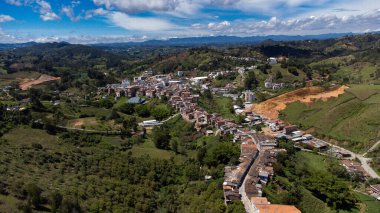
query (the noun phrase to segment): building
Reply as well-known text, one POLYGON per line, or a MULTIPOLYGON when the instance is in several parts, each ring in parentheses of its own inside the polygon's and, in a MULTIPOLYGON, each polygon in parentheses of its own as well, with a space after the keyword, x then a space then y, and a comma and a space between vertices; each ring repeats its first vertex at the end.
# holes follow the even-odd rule
POLYGON ((277 64, 277 59, 275 57, 271 57, 267 59, 268 64, 272 65, 277 64))
POLYGON ((244 94, 245 102, 247 102, 252 103, 256 98, 256 97, 255 93, 249 90, 245 91, 244 94))
POLYGON ((143 122, 138 124, 141 126, 147 127, 150 126, 158 126, 162 125, 162 123, 156 120, 148 120, 147 121, 143 121, 143 122))
POLYGON ((127 103, 134 104, 141 104, 145 103, 145 99, 143 99, 139 97, 133 97, 129 99, 128 99, 127 103))
POLYGON ((370 185, 370 188, 372 192, 377 194, 380 195, 380 184, 375 184, 377 185, 370 185))
POLYGON ((254 213, 300 213, 302 212, 295 207, 296 206, 287 205, 269 204, 256 204, 258 205, 254 205, 254 213))
POLYGON ((263 204, 270 204, 270 203, 266 197, 252 197, 251 200, 252 205, 263 204))
POLYGON ((284 127, 284 130, 285 134, 289 135, 290 134, 293 132, 298 130, 297 126, 293 125, 289 126, 284 127))

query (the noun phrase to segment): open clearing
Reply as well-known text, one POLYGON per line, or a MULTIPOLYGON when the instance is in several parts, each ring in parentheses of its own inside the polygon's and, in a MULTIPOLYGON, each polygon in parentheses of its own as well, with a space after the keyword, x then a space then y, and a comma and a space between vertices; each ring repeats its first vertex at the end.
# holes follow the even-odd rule
POLYGON ((18 78, 17 80, 21 81, 19 85, 21 90, 27 90, 31 88, 32 86, 41 84, 46 82, 60 80, 60 77, 55 77, 44 74, 39 77, 40 78, 35 79, 25 78, 18 78))
POLYGON ((315 102, 317 100, 321 100, 326 101, 331 98, 337 97, 345 92, 348 87, 346 86, 341 86, 327 89, 322 87, 318 87, 312 86, 314 87, 308 87, 295 90, 278 96, 258 104, 253 104, 251 110, 264 116, 271 119, 278 119, 279 115, 279 111, 284 110, 287 104, 295 102, 300 102, 308 104, 315 102))

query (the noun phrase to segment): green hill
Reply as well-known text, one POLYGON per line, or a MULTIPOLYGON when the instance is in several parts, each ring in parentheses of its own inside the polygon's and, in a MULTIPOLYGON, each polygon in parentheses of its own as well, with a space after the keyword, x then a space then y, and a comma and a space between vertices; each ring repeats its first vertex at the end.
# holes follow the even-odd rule
POLYGON ((309 106, 299 102, 295 103, 289 104, 285 110, 281 111, 281 117, 291 123, 299 125, 302 129, 310 131, 321 137, 324 137, 336 140, 342 145, 356 151, 363 151, 367 149, 377 141, 380 140, 380 129, 378 128, 380 124, 380 86, 362 85, 352 85, 345 94, 325 102, 319 101, 309 106))

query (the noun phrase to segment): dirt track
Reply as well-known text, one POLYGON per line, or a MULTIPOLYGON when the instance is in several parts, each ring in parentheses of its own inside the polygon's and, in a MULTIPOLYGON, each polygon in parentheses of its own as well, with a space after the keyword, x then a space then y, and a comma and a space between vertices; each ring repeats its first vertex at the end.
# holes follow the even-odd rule
POLYGON ((50 81, 60 80, 60 77, 55 77, 44 74, 37 79, 22 78, 16 79, 20 81, 20 82, 19 86, 21 90, 27 90, 31 88, 32 86, 44 83, 50 81))
POLYGON ((286 93, 263 102, 258 104, 254 104, 250 110, 253 111, 268 118, 273 119, 278 119, 279 113, 282 110, 286 108, 286 104, 299 101, 303 103, 311 103, 317 100, 321 99, 325 101, 329 99, 329 98, 338 97, 339 95, 344 93, 347 86, 340 86, 328 89, 312 86, 314 87, 307 87, 295 90, 291 92, 286 93))

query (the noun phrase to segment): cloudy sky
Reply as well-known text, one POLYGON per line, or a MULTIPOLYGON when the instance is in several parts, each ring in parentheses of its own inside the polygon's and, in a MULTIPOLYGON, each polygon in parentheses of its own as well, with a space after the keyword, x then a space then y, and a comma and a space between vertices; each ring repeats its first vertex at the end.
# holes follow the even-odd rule
POLYGON ((67 41, 73 43, 89 43, 139 41, 150 39, 164 39, 174 37, 182 37, 228 35, 244 36, 263 35, 311 35, 329 33, 340 33, 351 32, 358 33, 376 31, 380 31, 380 0, 0 0, 0 43, 8 43, 32 41, 42 42, 51 41, 67 41))

